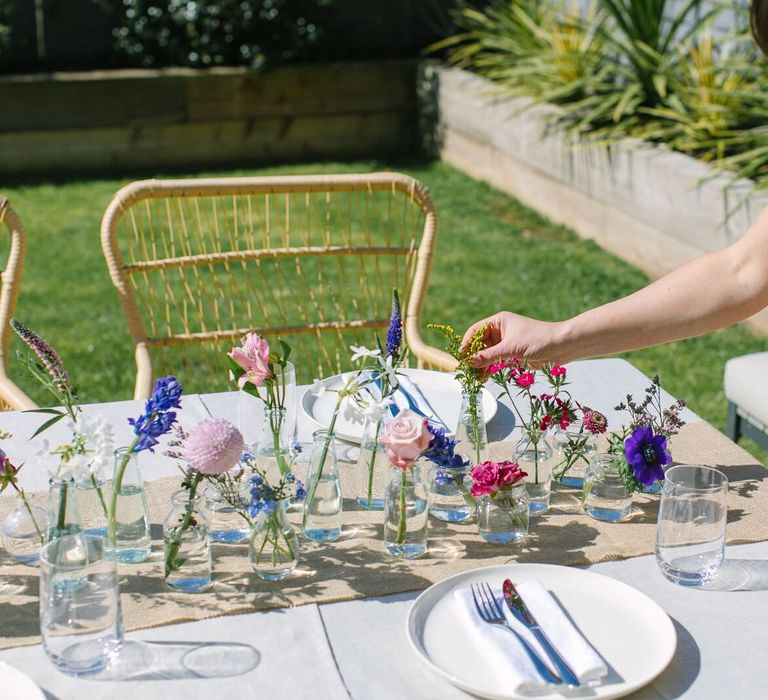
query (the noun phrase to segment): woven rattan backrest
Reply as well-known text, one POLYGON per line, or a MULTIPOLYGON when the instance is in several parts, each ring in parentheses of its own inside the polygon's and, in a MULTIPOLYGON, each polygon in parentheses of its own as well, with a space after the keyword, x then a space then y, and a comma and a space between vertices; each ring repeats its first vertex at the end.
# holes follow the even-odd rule
POLYGON ((375 335, 386 332, 393 286, 398 288, 404 301, 406 336, 412 351, 422 365, 452 367, 450 356, 424 344, 419 333, 419 321, 436 235, 436 214, 425 187, 415 179, 394 172, 362 175, 265 177, 137 181, 121 189, 107 208, 102 224, 102 244, 109 270, 119 295, 135 347, 137 367, 136 398, 147 397, 154 377, 174 372, 189 391, 213 391, 228 388, 226 351, 251 329, 271 339, 281 337, 292 345, 300 383, 349 369, 349 344, 373 345, 375 335))
POLYGON ((0 195, 0 230, 8 232, 10 239, 6 264, 1 276, 2 284, 0 291, 0 410, 20 410, 36 408, 36 404, 7 376, 7 369, 11 332, 10 321, 15 312, 26 248, 26 243, 23 225, 6 197, 0 195))

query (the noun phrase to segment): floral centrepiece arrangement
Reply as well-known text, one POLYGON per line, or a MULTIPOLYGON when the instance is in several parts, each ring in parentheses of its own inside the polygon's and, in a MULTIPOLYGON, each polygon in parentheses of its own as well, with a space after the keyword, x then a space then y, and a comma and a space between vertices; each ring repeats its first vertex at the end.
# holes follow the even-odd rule
POLYGON ((515 357, 492 365, 489 370, 492 379, 506 394, 518 418, 522 432, 522 437, 515 447, 515 458, 520 462, 530 466, 531 480, 528 486, 531 501, 530 505, 532 514, 537 515, 548 511, 551 488, 553 451, 546 437, 547 433, 556 427, 566 429, 576 417, 570 396, 562 390, 566 384, 567 371, 565 367, 554 364, 545 365, 541 371, 550 389, 542 393, 535 392, 536 372, 528 368, 526 363, 515 357), (527 407, 527 419, 516 403, 523 400, 527 407), (512 394, 511 386, 517 388, 516 397, 512 394))
POLYGON ((632 493, 637 492, 656 493, 664 479, 664 467, 670 463, 669 439, 678 432, 684 423, 679 414, 685 406, 685 400, 679 399, 666 408, 662 404, 661 384, 658 376, 654 376, 651 384, 645 391, 644 399, 638 404, 630 394, 615 409, 619 411, 628 411, 631 421, 619 430, 609 435, 607 452, 595 456, 585 479, 582 499, 585 511, 595 519, 617 522, 627 519, 631 512, 632 493))
POLYGON ((394 468, 385 496, 385 545, 388 552, 394 556, 404 558, 418 558, 427 552, 428 494, 417 461, 433 440, 427 420, 408 409, 402 409, 386 427, 382 440, 386 448, 390 462, 394 468))
POLYGON ((164 528, 165 579, 170 587, 187 592, 197 592, 207 589, 211 582, 212 570, 208 534, 209 526, 198 489, 203 479, 210 479, 216 485, 223 475, 238 465, 243 449, 243 438, 239 430, 227 420, 211 418, 203 421, 188 433, 180 426, 176 426, 176 438, 169 443, 170 447, 181 451, 167 451, 166 455, 183 460, 186 465, 180 467, 184 477, 182 484, 183 490, 174 497, 174 507, 166 520, 164 528))
POLYGON ((40 458, 48 464, 50 475, 49 511, 46 528, 46 536, 49 540, 84 528, 77 502, 76 486, 81 492, 81 497, 85 500, 84 492, 87 487, 96 494, 96 502, 93 512, 88 511, 88 531, 104 535, 108 513, 102 488, 105 470, 112 457, 113 445, 113 427, 103 418, 84 415, 78 403, 78 393, 58 353, 47 341, 16 319, 11 319, 11 326, 33 354, 22 359, 31 375, 50 392, 59 408, 42 408, 34 411, 49 416, 32 435, 33 439, 66 417, 69 421, 68 428, 72 436, 69 442, 52 447, 44 440, 38 453, 40 458))
POLYGON ((254 523, 253 532, 249 542, 249 557, 252 565, 258 576, 265 580, 274 581, 283 579, 292 573, 298 562, 300 544, 297 534, 287 519, 286 506, 289 501, 302 501, 306 496, 306 491, 302 483, 292 472, 282 475, 277 483, 270 483, 268 475, 260 470, 252 455, 247 453, 243 455, 243 462, 252 470, 253 474, 249 481, 249 500, 246 507, 248 515, 254 523))
POLYGON ((495 544, 522 543, 528 537, 529 517, 528 495, 522 481, 527 475, 516 462, 508 461, 497 462, 487 461, 473 467, 470 473, 473 484, 470 491, 478 500, 478 532, 485 541, 495 544))
POLYGON ((286 419, 287 373, 291 348, 284 340, 278 339, 279 350, 270 349, 269 341, 250 331, 241 340, 241 345, 233 348, 228 354, 230 372, 240 389, 260 400, 265 408, 265 427, 264 436, 269 435, 269 444, 263 438, 258 445, 259 452, 274 459, 281 475, 290 472, 290 460, 288 453, 287 436, 283 435, 286 419))
POLYGON ((481 391, 488 378, 487 372, 474 367, 471 362, 472 357, 484 347, 485 326, 478 329, 466 345, 462 345, 462 338, 451 326, 442 324, 428 324, 428 328, 441 332, 447 339, 446 350, 458 361, 455 376, 462 389, 462 403, 456 434, 457 439, 461 444, 460 452, 466 456, 474 465, 484 461, 487 445, 487 437, 481 399, 481 391))

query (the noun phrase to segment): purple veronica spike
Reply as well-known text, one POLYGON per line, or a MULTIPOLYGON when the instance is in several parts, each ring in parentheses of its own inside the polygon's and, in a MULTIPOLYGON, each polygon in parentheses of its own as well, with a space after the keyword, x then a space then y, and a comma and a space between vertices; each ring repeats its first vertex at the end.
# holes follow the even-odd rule
POLYGON ((639 426, 625 442, 625 456, 633 471, 635 478, 645 486, 664 479, 663 465, 668 464, 671 460, 666 445, 666 438, 662 435, 654 435, 652 428, 645 426, 639 426))
POLYGON ((396 289, 393 289, 392 307, 386 342, 386 355, 390 357, 394 356, 399 352, 402 342, 402 338, 403 334, 401 312, 399 297, 396 289))
POLYGON ((69 377, 60 357, 53 347, 40 336, 22 323, 13 318, 10 323, 16 333, 31 350, 35 353, 53 382, 59 391, 66 391, 69 387, 69 377))

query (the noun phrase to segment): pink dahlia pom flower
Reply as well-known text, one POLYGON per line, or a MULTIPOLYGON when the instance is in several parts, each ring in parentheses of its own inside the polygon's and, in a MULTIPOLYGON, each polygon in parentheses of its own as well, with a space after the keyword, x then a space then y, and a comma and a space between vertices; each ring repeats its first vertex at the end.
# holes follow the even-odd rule
POLYGON ((183 455, 191 468, 205 474, 218 475, 225 473, 237 464, 243 451, 244 441, 241 433, 232 423, 224 419, 212 418, 203 421, 193 428, 185 440, 183 455))
POLYGON ((381 442, 386 446, 389 459, 394 466, 404 469, 410 466, 428 448, 433 436, 429 431, 427 420, 417 415, 408 409, 404 409, 397 414, 385 429, 381 442))
POLYGON ((521 470, 516 462, 507 461, 499 462, 487 461, 472 468, 470 475, 474 483, 470 490, 473 496, 491 495, 503 488, 509 487, 515 484, 525 477, 527 473, 521 470))
POLYGON ((241 347, 235 347, 228 355, 245 371, 238 380, 238 386, 242 388, 248 381, 256 386, 262 386, 266 380, 273 376, 269 363, 269 342, 255 333, 250 332, 243 338, 241 347))

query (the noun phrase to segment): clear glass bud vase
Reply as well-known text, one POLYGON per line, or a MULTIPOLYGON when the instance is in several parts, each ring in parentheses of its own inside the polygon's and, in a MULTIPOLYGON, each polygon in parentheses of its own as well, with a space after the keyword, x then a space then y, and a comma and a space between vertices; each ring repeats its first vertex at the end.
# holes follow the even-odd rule
POLYGON ((108 525, 108 548, 120 563, 139 563, 145 561, 151 553, 150 516, 143 482, 139 468, 139 453, 129 452, 127 447, 115 451, 115 471, 110 498, 108 525))
POLYGON ((279 483, 280 477, 291 471, 292 457, 289 449, 290 443, 289 427, 287 423, 285 408, 270 408, 265 406, 261 433, 255 453, 257 467, 266 474, 269 483, 279 483))
POLYGON ((522 543, 527 538, 529 527, 529 497, 526 485, 521 483, 508 490, 499 490, 493 496, 485 495, 480 497, 478 505, 478 530, 481 537, 486 541, 493 544, 515 544, 522 543))
POLYGON ((243 515, 246 505, 245 499, 241 498, 240 506, 236 507, 220 493, 210 486, 205 492, 207 509, 210 515, 209 539, 213 542, 224 544, 237 544, 245 541, 251 533, 251 526, 243 515))
POLYGON ((105 480, 101 475, 93 474, 77 480, 75 484, 76 495, 83 526, 83 531, 87 534, 103 537, 107 537, 107 523, 108 517, 106 495, 104 490, 105 480))
POLYGON ((487 437, 486 426, 480 391, 473 395, 463 390, 462 401, 456 433, 457 444, 454 452, 470 459, 470 465, 477 465, 487 460, 487 437))
POLYGON ((529 435, 524 434, 515 447, 514 453, 515 459, 521 469, 528 474, 524 482, 529 495, 529 509, 532 516, 540 515, 548 511, 550 506, 551 489, 553 462, 553 450, 545 435, 541 434, 532 439, 529 435))
POLYGON ((427 552, 428 544, 427 532, 428 508, 428 490, 421 473, 420 465, 416 463, 404 469, 390 467, 390 479, 385 494, 385 518, 384 535, 385 547, 391 555, 399 558, 412 559, 423 556, 427 552))
POLYGON ((392 420, 392 410, 393 402, 389 399, 385 403, 381 416, 377 418, 366 418, 363 429, 363 435, 357 465, 358 480, 357 493, 357 503, 366 510, 384 510, 384 493, 388 483, 390 463, 387 454, 386 448, 381 441, 387 425, 392 420))
POLYGON ((631 514, 632 493, 626 486, 619 470, 619 457, 606 453, 600 453, 595 456, 591 462, 585 478, 582 497, 583 507, 586 513, 595 519, 608 522, 618 522, 627 518, 631 514))
POLYGON ((174 492, 172 499, 172 507, 164 523, 165 582, 171 588, 188 593, 197 593, 207 590, 212 582, 212 566, 211 551, 208 533, 208 515, 204 505, 204 495, 185 490, 174 492))
POLYGON ((556 453, 556 463, 553 469, 553 477, 558 483, 571 488, 582 489, 589 464, 597 452, 598 444, 598 437, 585 429, 581 420, 576 420, 565 429, 557 427, 554 432, 552 440, 556 453))
POLYGON ((462 522, 472 518, 475 514, 477 506, 474 497, 470 492, 472 482, 469 476, 470 467, 447 468, 439 467, 432 467, 428 472, 429 496, 429 513, 438 520, 449 522, 462 522))
POLYGON ((78 507, 74 479, 70 478, 60 478, 52 477, 49 482, 49 489, 47 509, 46 543, 65 535, 76 534, 82 532, 82 522, 78 507))
POLYGON ((268 581, 283 580, 295 570, 298 561, 300 545, 298 536, 287 518, 287 500, 274 502, 272 509, 263 508, 258 514, 249 543, 249 557, 251 564, 259 577, 268 581))
POLYGON ((309 539, 321 542, 335 541, 341 534, 342 522, 342 496, 336 452, 334 434, 321 429, 313 434, 313 443, 306 483, 307 496, 304 504, 303 525, 303 533, 309 539))
POLYGON ((47 515, 46 510, 34 503, 34 495, 28 494, 25 501, 21 496, 17 497, 15 507, 4 520, 2 532, 3 544, 9 555, 17 562, 26 565, 33 565, 37 563, 45 538, 47 515))

